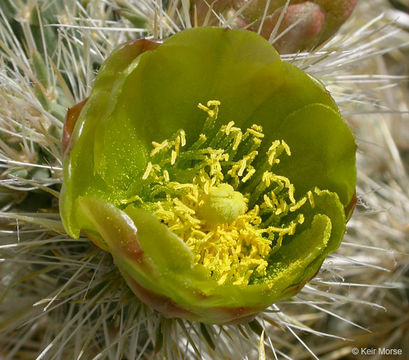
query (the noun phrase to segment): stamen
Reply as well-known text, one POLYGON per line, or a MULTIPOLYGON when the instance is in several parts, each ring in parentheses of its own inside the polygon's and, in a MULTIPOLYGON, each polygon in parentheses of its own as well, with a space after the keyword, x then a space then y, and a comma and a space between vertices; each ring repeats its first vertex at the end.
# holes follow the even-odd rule
POLYGON ((179 135, 181 144, 181 145, 183 148, 186 144, 186 140, 185 131, 183 130, 181 130, 179 135))
POLYGON ((315 203, 313 193, 310 191, 309 190, 307 194, 309 202, 312 208, 316 207, 315 206, 315 203))
POLYGON ((213 118, 215 114, 213 110, 212 110, 200 103, 198 104, 198 108, 208 113, 209 117, 213 118))
POLYGON ((250 169, 249 169, 245 177, 243 177, 242 182, 245 183, 256 173, 256 169, 252 168, 250 169))
POLYGON ((151 151, 150 156, 152 157, 161 152, 162 151, 166 151, 168 148, 169 144, 168 140, 166 140, 161 143, 153 142, 152 143, 153 147, 154 145, 154 149, 151 151))
POLYGON ((174 150, 176 153, 176 155, 179 155, 180 149, 181 139, 179 135, 176 138, 175 142, 174 140, 174 150))
POLYGON ((236 132, 233 146, 233 150, 237 150, 242 140, 243 136, 242 132, 240 131, 241 132, 236 132))
POLYGON ((258 138, 263 138, 264 136, 264 134, 258 131, 253 128, 256 125, 253 125, 252 128, 248 129, 247 130, 248 133, 258 138))
POLYGON ((196 150, 200 148, 207 140, 207 138, 204 134, 200 134, 198 140, 192 145, 190 149, 192 150, 196 150))
POLYGON ((207 105, 208 107, 213 106, 217 107, 220 106, 221 102, 218 100, 209 100, 207 103, 207 105))
POLYGON ((281 144, 283 147, 288 156, 291 156, 291 152, 289 147, 287 143, 283 140, 282 139, 281 144))
POLYGON ((235 121, 230 121, 227 126, 222 126, 221 131, 222 132, 226 134, 227 135, 229 135, 235 123, 233 122, 235 121))
POLYGON ((174 150, 172 150, 171 155, 171 162, 170 160, 171 165, 174 165, 176 161, 177 156, 177 152, 174 150))
POLYGON ((307 199, 305 196, 304 198, 303 198, 296 203, 295 205, 291 206, 289 210, 292 212, 294 212, 300 208, 306 203, 307 199))
POLYGON ((151 172, 152 168, 152 166, 153 166, 151 162, 148 162, 147 167, 142 177, 142 180, 146 180, 149 176, 151 172))
POLYGON ((304 215, 299 213, 293 221, 284 220, 287 214, 298 210, 308 201, 314 207, 313 193, 309 191, 306 196, 296 201, 294 186, 287 177, 275 174, 272 168, 280 161, 278 157, 284 152, 290 157, 291 153, 289 146, 283 141, 275 140, 265 154, 260 154, 260 147, 265 136, 261 126, 253 125, 244 132, 231 121, 219 129, 215 128, 221 101, 209 100, 206 105, 198 104, 198 108, 206 112, 207 116, 202 132, 194 143, 187 148, 186 132, 182 129, 170 140, 166 140, 160 143, 152 142, 153 149, 150 154, 151 158, 142 176, 148 190, 144 199, 136 196, 120 202, 124 204, 134 203, 135 206, 145 206, 172 231, 190 247, 194 255, 195 262, 204 266, 212 277, 220 284, 246 285, 256 277, 265 277, 268 264, 268 255, 278 251, 286 237, 294 234, 298 225, 304 222, 304 215), (266 157, 265 161, 258 160, 261 155, 266 157), (257 160, 257 169, 251 164, 257 160))
POLYGON ((169 174, 167 170, 164 170, 163 173, 163 175, 165 182, 169 182, 170 180, 169 174))

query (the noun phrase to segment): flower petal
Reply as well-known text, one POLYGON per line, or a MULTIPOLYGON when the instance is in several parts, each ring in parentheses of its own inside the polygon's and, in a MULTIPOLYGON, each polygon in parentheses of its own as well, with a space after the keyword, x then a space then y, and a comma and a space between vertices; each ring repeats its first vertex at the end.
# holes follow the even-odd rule
POLYGON ((305 220, 303 225, 299 226, 295 235, 284 240, 283 244, 279 251, 269 259, 270 269, 272 276, 272 281, 273 301, 277 301, 291 296, 298 292, 317 272, 325 258, 329 254, 335 251, 339 246, 345 231, 345 217, 343 207, 339 200, 337 195, 326 190, 322 191, 315 189, 313 194, 314 200, 313 205, 310 204, 307 212, 304 211, 305 220))
MULTIPOLYGON (((121 74, 144 52, 155 49, 160 44, 144 40, 139 40, 126 43, 116 49, 102 66, 96 80, 94 88, 88 100, 81 104, 80 112, 70 116, 70 112, 68 113, 64 143, 67 148, 65 156, 64 176, 66 180, 62 190, 63 194, 60 205, 62 218, 68 233, 74 237, 78 237, 80 229, 73 213, 73 200, 82 194, 94 194, 111 199, 121 197, 123 186, 109 187, 96 173, 94 168, 95 160, 94 154, 99 155, 95 150, 97 142, 95 136, 105 114, 108 113, 111 100, 111 91, 121 74)), ((135 145, 128 154, 133 155, 130 169, 136 165, 138 158, 144 155, 135 145)), ((146 164, 143 157, 143 166, 146 164)))
POLYGON ((298 110, 287 117, 275 130, 275 137, 285 140, 291 150, 291 157, 281 159, 276 171, 291 179, 298 195, 302 195, 316 186, 322 189, 327 189, 337 193, 344 207, 348 206, 355 192, 356 176, 355 160, 356 146, 352 133, 339 114, 330 108, 321 104, 312 104, 298 110))

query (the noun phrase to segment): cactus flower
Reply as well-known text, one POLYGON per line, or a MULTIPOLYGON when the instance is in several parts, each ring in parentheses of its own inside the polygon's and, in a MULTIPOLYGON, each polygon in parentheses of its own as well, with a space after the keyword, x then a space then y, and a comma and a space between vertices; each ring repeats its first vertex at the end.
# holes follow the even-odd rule
POLYGON ((219 324, 250 317, 275 302, 293 296, 317 273, 326 256, 338 248, 354 203, 356 174, 354 138, 329 94, 320 83, 290 64, 282 61, 272 46, 255 32, 204 27, 183 31, 160 44, 143 40, 126 43, 113 52, 101 68, 89 98, 68 112, 65 128, 64 182, 60 202, 61 215, 67 232, 76 239, 82 230, 96 245, 112 254, 113 260, 132 291, 145 303, 166 316, 219 324))
POLYGON ((245 28, 255 31, 259 31, 262 36, 269 40, 277 24, 280 23, 276 33, 278 39, 273 43, 279 53, 290 53, 313 48, 330 38, 349 17, 359 0, 313 0, 309 1, 301 0, 291 0, 287 8, 285 8, 286 0, 233 0, 218 0, 211 2, 196 0, 192 8, 192 15, 197 19, 198 25, 209 24, 217 24, 221 15, 215 16, 215 14, 221 14, 230 25, 235 28, 245 28))

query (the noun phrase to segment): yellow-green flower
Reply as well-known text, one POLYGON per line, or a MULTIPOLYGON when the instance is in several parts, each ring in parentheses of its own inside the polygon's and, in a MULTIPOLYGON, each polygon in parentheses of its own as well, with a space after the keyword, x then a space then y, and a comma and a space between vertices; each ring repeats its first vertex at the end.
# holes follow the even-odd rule
POLYGON ((66 154, 64 168, 64 184, 61 199, 61 213, 67 233, 77 238, 82 230, 102 249, 110 252, 116 265, 132 290, 142 301, 166 315, 211 323, 226 323, 255 314, 275 302, 295 294, 315 275, 327 255, 337 249, 345 231, 345 224, 353 206, 355 189, 355 144, 351 132, 343 121, 333 100, 320 83, 290 64, 283 62, 268 42, 255 33, 212 28, 198 28, 178 33, 160 45, 145 40, 128 43, 117 49, 101 68, 92 93, 86 102, 69 113, 66 125, 66 154))

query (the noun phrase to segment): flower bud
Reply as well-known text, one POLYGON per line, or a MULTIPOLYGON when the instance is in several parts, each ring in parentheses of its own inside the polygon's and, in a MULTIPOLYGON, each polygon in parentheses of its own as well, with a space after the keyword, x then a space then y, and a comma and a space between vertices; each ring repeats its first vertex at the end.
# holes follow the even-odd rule
POLYGON ((266 39, 277 39, 274 43, 275 48, 281 53, 290 53, 310 49, 319 45, 331 37, 350 16, 358 0, 313 0, 309 1, 301 0, 293 0, 286 7, 286 0, 272 0, 268 4, 267 0, 217 0, 210 4, 203 0, 196 0, 192 10, 198 20, 198 25, 216 25, 221 17, 225 19, 226 23, 235 28, 244 28, 258 32, 266 39))

